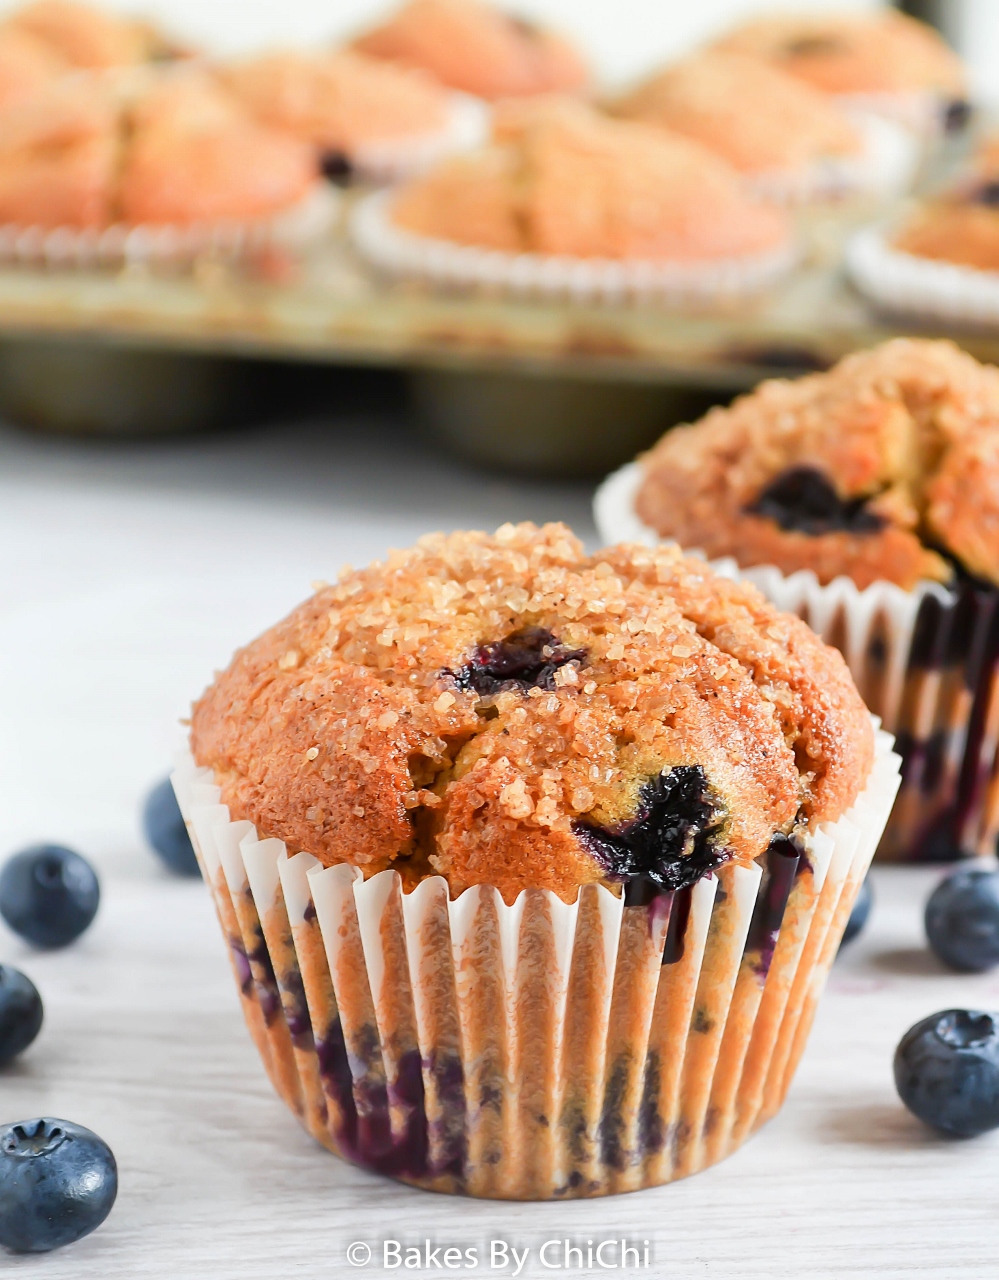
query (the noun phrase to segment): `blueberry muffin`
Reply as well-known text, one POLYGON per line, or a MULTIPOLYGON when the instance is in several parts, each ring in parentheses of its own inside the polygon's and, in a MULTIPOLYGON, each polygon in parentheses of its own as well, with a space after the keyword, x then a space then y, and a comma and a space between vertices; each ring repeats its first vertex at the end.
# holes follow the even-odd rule
POLYGON ((706 50, 668 66, 609 106, 619 116, 663 127, 703 144, 748 177, 803 174, 817 166, 860 156, 863 148, 862 136, 828 96, 766 62, 737 52, 706 50))
POLYGON ((897 768, 837 653, 747 585, 725 580, 674 549, 621 545, 591 557, 563 525, 523 525, 486 533, 433 534, 360 572, 348 571, 235 656, 192 710, 191 759, 174 781, 226 934, 247 1021, 276 1088, 320 1143, 369 1169, 433 1190, 491 1198, 552 1200, 601 1195, 669 1182, 721 1159, 778 1109, 806 1039, 815 1003, 897 787, 897 768))
POLYGON ((889 7, 874 14, 799 15, 754 19, 719 39, 718 47, 748 54, 765 60, 828 94, 876 98, 882 95, 932 94, 944 103, 963 103, 966 87, 966 73, 960 59, 932 28, 889 7))
POLYGON ((754 201, 745 191, 737 175, 724 161, 685 137, 640 123, 607 119, 580 104, 562 100, 500 113, 492 145, 446 162, 400 190, 390 206, 394 225, 425 237, 517 253, 697 263, 768 253, 789 246, 793 234, 784 213, 754 201))
POLYGON ((558 92, 574 92, 586 86, 589 71, 577 50, 564 38, 518 17, 512 17, 477 0, 412 0, 384 23, 358 38, 356 47, 369 55, 428 70, 444 85, 489 100, 558 92))
POLYGON ((454 895, 474 884, 495 884, 509 902, 525 887, 547 888, 572 901, 581 885, 647 879, 661 888, 683 888, 731 858, 749 865, 776 838, 792 837, 798 827, 836 819, 852 804, 870 770, 873 742, 867 713, 838 654, 824 646, 798 620, 780 615, 751 587, 724 581, 672 551, 623 547, 590 559, 564 526, 526 526, 486 534, 436 536, 323 590, 237 656, 194 708, 190 740, 197 763, 212 768, 231 813, 329 865, 349 860, 370 874, 395 866, 409 883, 432 873, 445 875, 454 895))
POLYGON ((732 555, 743 565, 774 564, 785 573, 811 568, 823 584, 843 574, 862 588, 882 579, 910 590, 921 580, 951 581, 956 567, 995 584, 999 577, 999 370, 981 365, 949 342, 898 339, 848 357, 831 370, 794 381, 768 381, 730 407, 713 409, 701 422, 668 433, 642 461, 643 478, 635 503, 640 518, 662 535, 715 556, 732 555))
POLYGON ((640 463, 630 504, 645 528, 713 556, 729 556, 780 605, 798 613, 845 653, 867 704, 896 736, 903 763, 902 788, 878 854, 884 858, 940 860, 993 851, 999 830, 999 740, 994 711, 999 675, 999 369, 982 365, 949 342, 901 339, 847 357, 827 373, 762 384, 755 392, 668 434, 640 463))
POLYGON ((968 170, 946 189, 924 201, 906 217, 889 240, 890 247, 921 259, 949 263, 989 272, 999 271, 999 141, 989 137, 979 147, 968 170))
POLYGON ((447 92, 423 71, 397 66, 355 51, 346 50, 330 53, 271 52, 227 67, 223 74, 226 85, 262 123, 298 136, 318 149, 325 171, 337 178, 348 176, 353 168, 362 166, 366 148, 385 143, 413 144, 448 129, 450 101, 447 92))

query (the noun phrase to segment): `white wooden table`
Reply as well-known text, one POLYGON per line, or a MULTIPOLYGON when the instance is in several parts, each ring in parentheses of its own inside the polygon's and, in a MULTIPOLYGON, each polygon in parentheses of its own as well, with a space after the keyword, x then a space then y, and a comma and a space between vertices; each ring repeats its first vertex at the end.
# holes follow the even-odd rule
MULTIPOLYGON (((0 1072, 0 1121, 47 1113, 88 1124, 111 1144, 120 1164, 120 1199, 103 1229, 74 1247, 43 1257, 0 1256, 0 1270, 20 1278, 212 1280, 318 1280, 352 1273, 344 1254, 353 1241, 370 1244, 376 1259, 358 1275, 514 1275, 514 1265, 490 1267, 489 1241, 530 1251, 520 1276, 568 1274, 543 1267, 538 1252, 545 1240, 650 1242, 649 1276, 746 1280, 765 1277, 988 1277, 999 1264, 999 1134, 967 1143, 945 1142, 923 1129, 899 1106, 891 1081, 891 1054, 900 1034, 921 1015, 955 1004, 999 1008, 999 976, 946 975, 922 947, 920 909, 935 872, 879 871, 873 924, 838 965, 797 1080, 782 1114, 728 1162, 682 1184, 608 1200, 544 1206, 461 1201, 414 1191, 347 1166, 314 1145, 272 1094, 244 1028, 212 910, 201 884, 170 879, 141 845, 137 810, 146 787, 166 771, 187 703, 231 651, 307 593, 309 582, 439 526, 493 526, 506 518, 565 516, 591 537, 585 487, 529 484, 478 476, 420 451, 385 429, 363 424, 331 435, 306 427, 209 440, 118 448, 48 444, 0 431, 0 856, 34 839, 62 840, 85 851, 102 873, 104 899, 97 922, 79 944, 62 953, 39 955, 0 930, 0 961, 24 967, 43 992, 47 1019, 40 1038, 16 1065, 0 1072), (476 1269, 384 1269, 378 1262, 385 1239, 478 1249, 476 1269)), ((614 1274, 578 1266, 570 1274, 614 1274)))

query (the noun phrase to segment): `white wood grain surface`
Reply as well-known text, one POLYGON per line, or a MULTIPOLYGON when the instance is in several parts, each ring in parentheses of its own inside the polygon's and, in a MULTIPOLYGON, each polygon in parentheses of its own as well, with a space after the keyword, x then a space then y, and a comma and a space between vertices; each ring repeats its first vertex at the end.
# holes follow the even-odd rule
POLYGON ((110 1142, 120 1166, 120 1199, 104 1228, 74 1247, 43 1257, 0 1256, 3 1273, 56 1280, 324 1279, 351 1274, 344 1250, 358 1240, 379 1251, 385 1239, 479 1249, 476 1269, 385 1269, 375 1261, 357 1275, 513 1275, 514 1266, 489 1267, 490 1240, 530 1251, 520 1276, 615 1274, 611 1269, 545 1269, 538 1248, 545 1240, 651 1242, 648 1274, 673 1280, 820 1277, 987 1277, 999 1263, 999 1135, 959 1144, 932 1136, 900 1108, 891 1083, 891 1053, 901 1033, 920 1016, 953 1004, 999 1008, 999 974, 963 978, 945 973, 921 946, 921 905, 938 872, 881 870, 872 925, 837 965, 798 1079, 780 1116, 727 1163, 681 1184, 608 1200, 555 1205, 513 1205, 457 1200, 414 1191, 349 1167, 314 1145, 272 1094, 244 1028, 213 912, 202 886, 168 878, 141 845, 136 811, 145 788, 166 770, 185 705, 232 649, 306 593, 310 581, 441 525, 492 525, 509 516, 565 516, 590 535, 584 487, 519 484, 466 473, 408 445, 387 428, 368 424, 329 435, 311 427, 142 447, 48 445, 0 431, 0 854, 39 838, 66 840, 90 856, 102 874, 104 899, 96 924, 76 947, 41 956, 0 930, 0 960, 25 968, 43 992, 47 1018, 40 1038, 16 1065, 0 1073, 0 1121, 47 1113, 88 1124, 110 1142))

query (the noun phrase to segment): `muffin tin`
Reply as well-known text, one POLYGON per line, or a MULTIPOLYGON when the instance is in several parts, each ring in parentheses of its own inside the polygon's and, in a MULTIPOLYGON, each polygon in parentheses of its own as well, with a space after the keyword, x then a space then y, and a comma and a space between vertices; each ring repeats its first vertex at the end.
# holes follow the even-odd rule
MULTIPOLYGON (((0 338, 40 335, 85 341, 122 352, 120 395, 129 397, 128 348, 401 367, 419 372, 419 398, 424 415, 451 447, 483 464, 561 474, 599 473, 624 460, 684 415, 684 396, 695 387, 721 400, 771 375, 791 375, 827 366, 851 350, 915 328, 876 311, 847 284, 842 265, 843 247, 853 232, 883 212, 871 202, 855 202, 802 216, 805 257, 790 278, 759 300, 709 309, 670 310, 656 306, 585 304, 491 296, 488 291, 442 293, 410 281, 388 281, 362 263, 346 235, 351 208, 364 191, 347 192, 338 223, 323 240, 299 255, 271 246, 241 265, 208 251, 187 272, 155 269, 140 261, 112 269, 0 267, 0 338), (586 429, 579 428, 573 405, 587 404, 586 429), (512 424, 537 423, 529 433, 512 424), (474 386, 482 373, 490 382, 474 386)), ((999 333, 968 328, 961 344, 981 361, 999 361, 999 333)), ((966 145, 957 138, 943 147, 919 185, 933 185, 957 163, 966 145)), ((197 425, 178 411, 176 427, 197 425)), ((920 332, 951 333, 941 323, 920 332)), ((101 428, 91 412, 86 429, 101 428)))

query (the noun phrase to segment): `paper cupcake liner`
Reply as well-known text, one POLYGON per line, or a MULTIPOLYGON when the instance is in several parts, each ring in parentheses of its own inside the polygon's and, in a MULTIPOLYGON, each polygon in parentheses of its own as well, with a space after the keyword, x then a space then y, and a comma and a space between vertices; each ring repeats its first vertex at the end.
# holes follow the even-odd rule
POLYGON ((749 186, 759 197, 789 206, 840 200, 863 194, 893 195, 907 190, 913 181, 920 158, 919 145, 911 133, 891 120, 871 114, 854 114, 851 121, 862 135, 863 149, 858 156, 828 157, 796 171, 777 171, 752 176, 749 186))
MULTIPOLYGON (((879 858, 905 861, 950 859, 994 853, 999 832, 999 590, 965 581, 950 589, 929 581, 908 592, 889 582, 878 582, 862 590, 843 576, 823 587, 809 570, 786 575, 772 565, 741 569, 733 558, 711 562, 717 572, 751 581, 778 607, 801 617, 827 642, 840 650, 868 707, 894 736, 903 762, 900 794, 878 851, 879 858)), ((632 462, 608 478, 596 493, 594 508, 598 530, 606 542, 630 541, 656 546, 661 537, 638 518, 633 504, 642 478, 639 464, 632 462)))
POLYGON ((765 254, 693 264, 633 260, 589 259, 504 252, 422 236, 397 227, 390 218, 391 192, 377 192, 358 202, 351 215, 351 231, 358 250, 372 265, 392 275, 421 279, 446 288, 498 290, 520 295, 612 302, 639 299, 666 302, 739 300, 764 292, 789 272, 798 259, 798 247, 792 243, 765 254))
POLYGON ((863 229, 852 237, 847 247, 846 264, 850 278, 859 291, 883 310, 945 320, 993 326, 999 323, 999 273, 916 256, 896 249, 890 244, 890 228, 875 226, 863 229))
POLYGON ((852 114, 866 114, 888 120, 903 127, 918 137, 929 140, 947 131, 949 112, 954 103, 936 92, 924 90, 860 93, 844 93, 834 95, 834 100, 852 114))
POLYGON ((318 183, 300 202, 274 215, 259 219, 192 223, 188 225, 158 224, 114 224, 104 228, 20 226, 13 224, 0 225, 0 262, 34 266, 87 268, 128 264, 184 265, 204 256, 235 260, 273 246, 300 252, 321 239, 335 223, 339 210, 339 196, 327 183, 318 183))
POLYGON ((888 735, 878 731, 875 763, 865 789, 845 817, 809 835, 800 854, 770 852, 749 868, 728 864, 688 889, 634 906, 602 886, 586 885, 571 905, 545 890, 527 890, 508 906, 493 887, 473 887, 451 901, 445 879, 432 876, 405 895, 398 872, 389 870, 364 880, 359 869, 345 864, 326 869, 309 853, 291 855, 282 841, 260 837, 250 822, 232 822, 211 774, 186 757, 173 775, 177 796, 217 909, 247 1023, 275 1089, 312 1135, 335 1153, 369 1169, 427 1189, 488 1198, 537 1200, 596 1196, 663 1183, 698 1171, 732 1151, 780 1106, 804 1046, 816 1002, 898 786, 898 763, 888 735))
POLYGON ((447 125, 444 129, 431 133, 400 138, 368 141, 354 148, 350 157, 351 165, 363 179, 375 182, 394 182, 421 173, 449 155, 481 145, 488 137, 489 113, 485 103, 468 95, 453 92, 449 96, 447 125))

